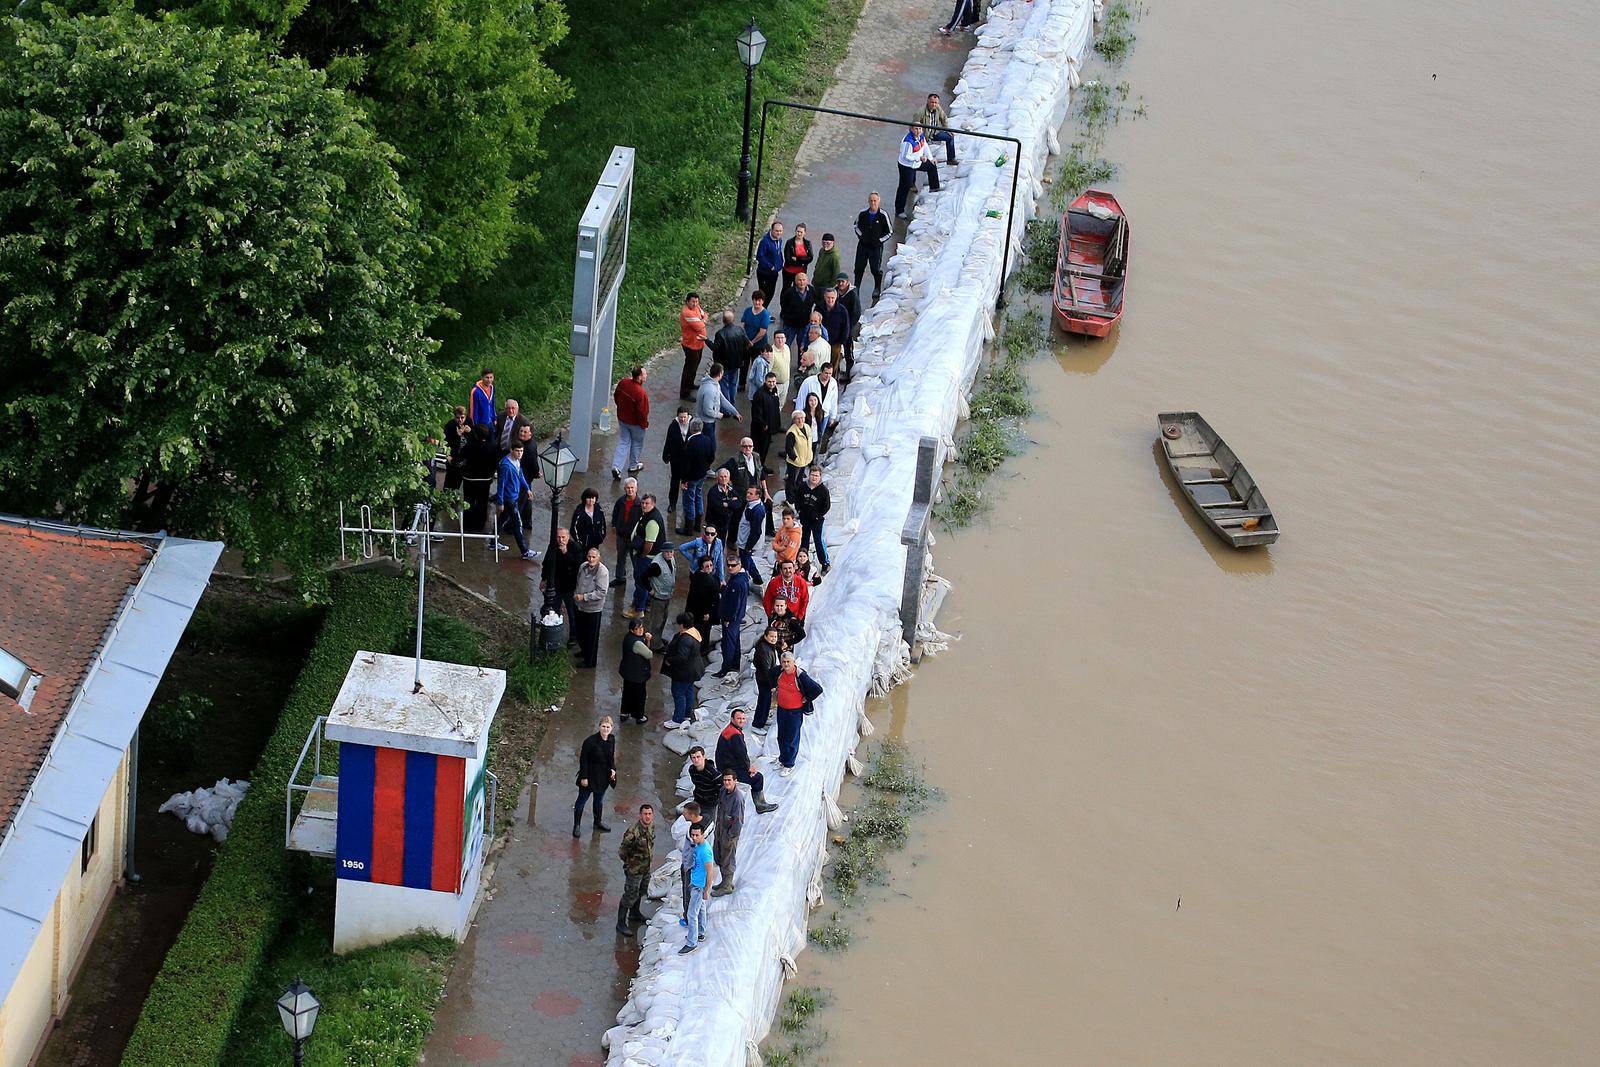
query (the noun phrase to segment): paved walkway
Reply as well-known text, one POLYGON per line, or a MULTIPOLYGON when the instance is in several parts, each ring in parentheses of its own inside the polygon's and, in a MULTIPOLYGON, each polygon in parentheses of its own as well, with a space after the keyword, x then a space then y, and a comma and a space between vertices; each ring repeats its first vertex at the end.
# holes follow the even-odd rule
MULTIPOLYGON (((651 685, 651 726, 619 726, 617 788, 607 794, 612 834, 595 834, 586 823, 581 840, 570 837, 576 751, 601 714, 614 714, 621 700, 616 665, 621 638, 621 596, 614 596, 603 622, 599 670, 580 672, 565 706, 552 722, 529 789, 518 801, 518 819, 497 861, 474 931, 459 956, 423 1060, 429 1065, 488 1064, 582 1067, 604 1063, 599 1037, 614 1023, 637 965, 636 942, 615 935, 614 916, 622 880, 616 842, 643 800, 669 811, 679 802, 674 787, 683 763, 660 744, 659 722, 671 713, 665 683, 651 685)), ((972 36, 940 37, 936 29, 950 13, 944 0, 868 0, 837 83, 824 100, 828 105, 898 116, 920 111, 927 91, 942 91, 946 103, 972 36)), ((854 254, 853 219, 875 188, 891 208, 896 178, 894 158, 903 131, 820 115, 801 150, 794 180, 779 216, 788 226, 804 221, 813 239, 834 232, 848 270, 854 254)), ((525 619, 537 599, 538 566, 504 554, 499 564, 470 549, 467 563, 445 558, 441 568, 525 619)), ((640 492, 656 492, 665 506, 666 473, 659 459, 666 427, 676 409, 681 355, 673 353, 654 365, 648 385, 652 407, 640 492)), ((619 491, 608 476, 615 436, 597 437, 586 475, 580 475, 565 495, 567 513, 586 484, 597 488, 607 509, 619 491)), ((724 419, 719 429, 719 461, 734 454, 744 424, 724 419)), ((535 512, 533 530, 548 530, 548 506, 535 512)), ((658 861, 671 848, 663 828, 658 831, 658 861)), ((543 550, 544 534, 529 536, 530 545, 543 550)), ((677 315, 673 305, 662 309, 663 318, 677 315)))

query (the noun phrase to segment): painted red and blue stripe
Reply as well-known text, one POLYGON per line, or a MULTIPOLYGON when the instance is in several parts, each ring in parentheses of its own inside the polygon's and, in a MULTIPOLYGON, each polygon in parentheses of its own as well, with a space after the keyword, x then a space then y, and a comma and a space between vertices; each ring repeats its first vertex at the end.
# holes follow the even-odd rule
POLYGON ((463 849, 465 760, 461 757, 347 743, 341 744, 336 872, 340 878, 448 892, 459 890, 463 849))

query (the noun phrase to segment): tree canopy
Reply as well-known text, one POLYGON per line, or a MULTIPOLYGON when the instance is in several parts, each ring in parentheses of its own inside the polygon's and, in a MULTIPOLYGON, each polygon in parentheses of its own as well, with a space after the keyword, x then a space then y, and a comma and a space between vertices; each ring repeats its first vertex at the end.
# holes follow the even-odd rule
POLYGON ((431 423, 443 402, 425 327, 438 310, 418 297, 417 271, 428 250, 395 169, 395 156, 349 99, 303 62, 276 57, 254 36, 152 21, 128 13, 74 18, 53 11, 40 21, 8 19, 0 35, 0 303, 0 507, 46 517, 223 538, 254 566, 281 559, 310 589, 327 554, 333 508, 339 500, 386 500, 419 486, 420 428, 431 423))
MULTIPOLYGON (((465 278, 485 276, 502 260, 524 229, 515 204, 535 184, 539 126, 547 110, 566 97, 567 88, 543 61, 543 54, 566 36, 566 13, 559 0, 388 0, 354 5, 344 0, 138 0, 146 13, 172 12, 196 24, 257 32, 281 51, 328 73, 331 84, 350 89, 367 111, 379 135, 399 151, 395 164, 406 190, 420 210, 420 227, 429 244, 420 279, 434 291, 465 278)), ((102 12, 127 0, 70 0, 102 12)))

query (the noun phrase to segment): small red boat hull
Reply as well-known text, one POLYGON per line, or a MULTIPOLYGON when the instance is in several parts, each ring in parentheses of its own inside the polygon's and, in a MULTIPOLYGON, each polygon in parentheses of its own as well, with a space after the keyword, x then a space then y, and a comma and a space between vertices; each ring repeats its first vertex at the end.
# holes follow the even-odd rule
POLYGON ((1053 299, 1055 323, 1066 332, 1095 337, 1106 337, 1122 317, 1127 284, 1128 220, 1115 196, 1107 192, 1090 188, 1073 200, 1062 218, 1053 299))

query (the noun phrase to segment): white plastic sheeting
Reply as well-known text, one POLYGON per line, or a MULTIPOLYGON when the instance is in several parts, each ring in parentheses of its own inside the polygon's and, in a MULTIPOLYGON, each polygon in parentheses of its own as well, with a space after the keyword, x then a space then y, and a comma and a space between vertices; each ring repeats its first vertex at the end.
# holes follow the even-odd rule
POLYGON ((159 813, 171 813, 183 820, 190 831, 199 834, 210 834, 218 843, 226 840, 239 802, 251 786, 247 780, 232 782, 225 778, 220 780, 211 788, 198 788, 192 791, 174 794, 158 808, 159 813))
MULTIPOLYGON (((938 193, 921 193, 906 239, 889 262, 890 284, 863 323, 853 375, 825 465, 834 503, 828 521, 832 570, 810 599, 807 639, 797 649, 801 665, 827 690, 804 727, 796 773, 786 780, 776 774, 776 735, 746 736, 766 775, 767 798, 783 805, 765 816, 748 809, 737 864, 736 893, 711 901, 707 939, 698 952, 684 957, 676 856, 656 872, 652 887, 665 903, 643 932, 639 971, 617 1023, 604 1037, 611 1067, 680 1064, 698 1067, 748 1067, 761 1063, 757 1044, 766 1034, 797 955, 805 947, 807 910, 820 904, 828 827, 840 818, 834 799, 860 738, 873 730, 863 711, 865 697, 903 677, 907 655, 898 618, 906 549, 898 540, 911 500, 920 437, 950 439, 993 326, 992 312, 1000 287, 1010 189, 1010 145, 968 138, 959 146, 966 162, 938 193)), ((955 127, 1014 136, 1024 145, 1013 235, 1013 264, 1034 202, 1098 15, 1096 0, 1006 0, 994 6, 962 73, 949 114, 955 127)), ((731 707, 754 705, 748 673, 726 687, 704 684, 695 727, 668 735, 666 744, 678 753, 699 742, 710 751, 731 707)), ((747 633, 755 633, 760 611, 753 599, 747 633)))

